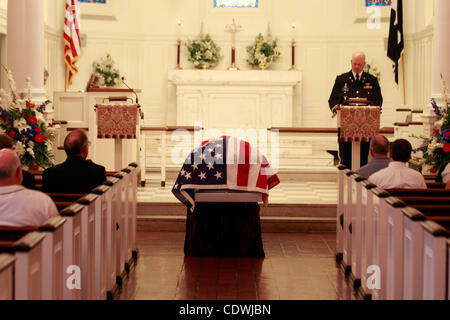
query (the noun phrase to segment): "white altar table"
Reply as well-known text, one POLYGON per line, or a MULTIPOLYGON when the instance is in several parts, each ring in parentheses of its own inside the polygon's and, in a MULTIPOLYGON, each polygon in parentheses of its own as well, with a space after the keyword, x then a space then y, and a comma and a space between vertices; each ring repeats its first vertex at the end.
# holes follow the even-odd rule
POLYGON ((194 126, 196 121, 202 121, 202 125, 206 130, 213 128, 221 130, 228 129, 266 129, 272 127, 291 127, 295 125, 294 120, 300 111, 301 93, 301 71, 279 71, 257 70, 247 71, 205 70, 170 70, 168 74, 168 124, 180 126, 194 126))

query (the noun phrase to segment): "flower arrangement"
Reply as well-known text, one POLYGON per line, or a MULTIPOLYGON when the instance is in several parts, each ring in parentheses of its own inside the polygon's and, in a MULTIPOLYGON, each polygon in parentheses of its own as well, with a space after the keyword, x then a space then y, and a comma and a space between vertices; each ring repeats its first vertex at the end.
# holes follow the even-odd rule
POLYGON ((381 80, 381 74, 378 69, 377 67, 374 67, 370 64, 366 64, 364 68, 364 72, 368 73, 376 77, 379 83, 381 80))
POLYGON ((279 59, 280 53, 277 49, 277 40, 271 40, 265 41, 264 37, 260 34, 256 37, 254 45, 247 46, 248 57, 247 61, 251 66, 258 67, 261 69, 265 69, 269 67, 272 63, 279 59))
POLYGON ((2 100, 0 108, 0 133, 9 135, 13 140, 14 144, 14 148, 20 159, 22 166, 25 170, 35 170, 48 168, 53 165, 54 155, 52 151, 52 144, 55 139, 56 134, 55 129, 44 117, 44 113, 46 106, 50 103, 49 99, 40 105, 37 105, 32 102, 31 89, 31 78, 26 79, 28 90, 26 95, 19 95, 11 71, 6 68, 2 65, 8 75, 10 90, 9 94, 4 88, 0 89, 0 95, 2 100))
POLYGON ((98 77, 99 81, 99 85, 103 87, 117 87, 120 82, 120 71, 116 68, 114 66, 115 63, 110 54, 106 54, 106 58, 101 58, 101 61, 93 61, 94 74, 98 77))
POLYGON ((424 140, 423 141, 423 145, 414 151, 415 153, 419 152, 423 152, 423 157, 424 163, 431 166, 430 172, 435 173, 439 170, 443 163, 450 160, 450 105, 448 99, 448 94, 446 84, 441 73, 442 84, 444 93, 444 103, 443 107, 439 107, 435 100, 436 99, 431 99, 431 104, 437 119, 434 130, 430 138, 421 136, 419 137, 412 135, 412 137, 424 140))
POLYGON ((193 63, 195 68, 202 69, 208 69, 215 66, 219 63, 221 58, 220 51, 220 47, 217 46, 209 34, 204 35, 201 32, 199 40, 187 41, 186 46, 189 52, 189 56, 188 61, 193 63))

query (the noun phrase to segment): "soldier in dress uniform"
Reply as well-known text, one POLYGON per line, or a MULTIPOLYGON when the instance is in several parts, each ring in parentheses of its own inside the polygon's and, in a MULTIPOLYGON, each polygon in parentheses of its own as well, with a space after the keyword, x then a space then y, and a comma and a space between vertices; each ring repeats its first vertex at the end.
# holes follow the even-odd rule
MULTIPOLYGON (((365 60, 365 53, 358 51, 352 55, 351 64, 353 69, 349 72, 337 76, 329 101, 329 107, 333 112, 338 105, 348 105, 350 98, 366 98, 369 105, 382 107, 383 100, 379 84, 377 78, 370 74, 363 71, 366 63, 365 60)), ((352 147, 351 142, 339 142, 340 163, 352 169, 351 158, 352 147)), ((364 167, 368 162, 369 146, 369 142, 363 142, 361 145, 361 161, 360 165, 364 167)), ((338 140, 340 137, 338 133, 338 140)))

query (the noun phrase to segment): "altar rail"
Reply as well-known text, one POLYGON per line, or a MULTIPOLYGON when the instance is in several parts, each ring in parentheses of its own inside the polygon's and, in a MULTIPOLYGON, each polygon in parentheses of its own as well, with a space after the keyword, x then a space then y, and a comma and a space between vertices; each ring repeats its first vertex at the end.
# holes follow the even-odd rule
POLYGON ((440 300, 449 299, 449 255, 450 249, 448 240, 450 227, 450 191, 439 188, 420 190, 385 190, 378 188, 367 180, 355 174, 343 166, 339 166, 339 191, 337 217, 337 260, 341 262, 347 275, 351 276, 354 284, 366 298, 381 300, 440 300))
MULTIPOLYGON (((278 133, 278 146, 276 150, 279 160, 278 166, 281 171, 289 171, 290 176, 300 168, 302 175, 314 165, 322 178, 329 172, 335 181, 334 157, 327 150, 338 152, 337 128, 305 128, 283 127, 273 127, 263 131, 267 138, 267 142, 261 141, 259 137, 260 132, 257 132, 259 141, 253 142, 246 137, 240 137, 248 141, 266 155, 272 167, 273 162, 271 158, 275 155, 272 149, 272 133, 278 133)), ((163 186, 175 175, 175 179, 186 156, 196 147, 195 142, 200 143, 208 138, 208 131, 200 127, 196 133, 194 126, 182 127, 178 126, 166 127, 148 127, 142 126, 140 130, 140 153, 139 164, 141 169, 140 178, 141 186, 145 186, 146 181, 157 180, 163 186), (172 134, 177 131, 187 133, 187 147, 182 150, 181 145, 182 141, 172 141, 172 134), (183 158, 176 163, 173 162, 173 156, 183 158), (195 134, 199 135, 199 141, 195 141, 195 134)), ((394 128, 381 128, 380 133, 386 135, 389 139, 394 137, 394 128)), ((252 132, 243 130, 241 133, 245 135, 252 132)), ((222 131, 222 135, 227 133, 222 131)))
POLYGON ((111 299, 122 284, 123 279, 130 270, 132 264, 137 259, 136 238, 136 214, 137 164, 132 164, 110 178, 102 185, 97 187, 89 194, 49 194, 60 210, 60 216, 49 220, 41 227, 22 228, 0 227, 0 252, 8 252, 14 256, 0 255, 0 283, 5 285, 0 285, 0 298, 25 300, 30 299, 46 300, 111 299), (13 257, 16 261, 12 264, 8 257, 13 257), (77 280, 77 270, 81 279, 77 280), (8 283, 12 283, 13 291, 8 283))

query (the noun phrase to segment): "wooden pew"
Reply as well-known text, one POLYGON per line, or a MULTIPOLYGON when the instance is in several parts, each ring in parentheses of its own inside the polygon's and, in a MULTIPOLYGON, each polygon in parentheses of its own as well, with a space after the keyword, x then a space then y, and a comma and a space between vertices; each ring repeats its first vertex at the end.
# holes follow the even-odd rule
POLYGON ((425 215, 411 207, 407 207, 401 210, 404 216, 403 247, 404 249, 403 260, 403 300, 421 300, 423 296, 423 261, 423 233, 422 222, 426 220, 425 215))
POLYGON ((0 235, 3 239, 12 238, 19 236, 23 236, 30 232, 37 231, 41 231, 45 236, 42 242, 42 299, 47 300, 59 300, 63 299, 63 285, 64 281, 63 258, 63 226, 67 219, 60 217, 54 217, 46 221, 41 227, 4 227, 0 226, 0 235))
POLYGON ((351 273, 351 263, 352 251, 351 234, 349 229, 352 219, 353 210, 352 191, 352 177, 354 174, 354 172, 347 169, 348 170, 344 170, 345 174, 344 179, 344 193, 343 216, 342 220, 343 236, 343 255, 342 266, 344 267, 345 273, 348 277, 351 273))
POLYGON ((137 219, 137 185, 138 185, 140 169, 137 163, 130 163, 128 167, 131 171, 130 173, 131 177, 129 186, 131 191, 129 194, 129 200, 130 210, 129 208, 130 216, 130 238, 129 243, 133 261, 135 263, 138 258, 138 251, 136 243, 137 219))
MULTIPOLYGON (((63 210, 59 212, 62 217, 66 218, 66 222, 63 229, 64 239, 63 259, 64 271, 67 273, 71 266, 80 267, 81 269, 82 239, 82 228, 81 219, 83 211, 87 211, 87 207, 76 203, 74 203, 63 210)), ((68 280, 64 286, 63 296, 65 300, 81 300, 81 288, 69 288, 68 280)))
POLYGON ((367 283, 369 275, 367 272, 369 267, 373 265, 373 260, 372 262, 373 254, 373 225, 374 193, 371 191, 377 187, 369 181, 365 180, 360 183, 363 185, 362 194, 362 209, 363 207, 361 218, 361 230, 362 234, 361 241, 361 291, 364 293, 368 293, 367 283))
POLYGON ((351 267, 353 279, 354 287, 359 288, 361 284, 361 280, 362 276, 361 267, 362 241, 362 217, 364 209, 362 205, 362 193, 365 188, 362 182, 367 180, 364 177, 354 174, 351 181, 352 185, 352 207, 353 209, 351 217, 351 230, 349 230, 351 234, 351 242, 352 246, 351 255, 351 267))
POLYGON ((447 279, 448 283, 447 290, 447 300, 450 300, 450 239, 448 239, 447 242, 447 262, 448 260, 447 267, 447 279))
POLYGON ((96 261, 95 265, 96 265, 95 275, 96 279, 95 284, 96 299, 103 299, 107 298, 107 291, 113 287, 113 283, 108 283, 108 266, 114 263, 110 255, 112 239, 111 231, 114 231, 114 226, 112 222, 111 190, 111 187, 103 185, 92 190, 92 194, 97 194, 101 200, 101 212, 96 212, 96 230, 95 230, 97 250, 101 251, 95 257, 96 261))
MULTIPOLYGON (((403 299, 404 288, 403 277, 405 273, 404 266, 404 256, 405 226, 404 215, 401 210, 409 204, 426 215, 427 219, 434 220, 437 218, 446 220, 450 220, 448 216, 450 212, 450 205, 445 205, 441 204, 435 205, 430 201, 424 200, 426 204, 412 204, 404 202, 395 197, 389 197, 384 199, 385 203, 381 215, 381 225, 379 231, 378 240, 381 248, 380 255, 380 266, 381 272, 385 275, 386 285, 385 290, 381 289, 377 298, 396 300, 403 299), (383 242, 386 238, 386 243, 383 242)), ((444 199, 438 199, 439 203, 445 201, 444 199)), ((417 199, 411 202, 417 202, 417 199)))
MULTIPOLYGON (((429 204, 414 204, 406 203, 394 197, 389 197, 383 200, 386 202, 381 215, 386 217, 382 219, 382 224, 380 229, 378 238, 384 249, 380 251, 381 261, 387 262, 380 265, 382 274, 385 274, 386 284, 386 290, 379 290, 380 295, 377 298, 396 300, 403 299, 405 294, 405 285, 402 281, 410 281, 413 267, 407 264, 414 260, 421 259, 420 255, 415 257, 411 250, 412 241, 414 241, 411 234, 415 234, 418 239, 424 238, 420 235, 421 229, 415 226, 413 221, 405 221, 405 216, 401 210, 409 204, 422 213, 430 220, 442 219, 445 221, 450 221, 450 205, 433 205, 431 201, 422 200, 429 204), (386 237, 386 244, 382 243, 386 237), (406 276, 409 280, 404 280, 406 276)), ((406 295, 409 299, 414 295, 412 287, 420 291, 420 286, 414 283, 409 285, 406 295)), ((413 203, 419 201, 416 199, 407 198, 413 203)), ((420 250, 416 248, 425 242, 418 242, 415 250, 420 250)), ((438 202, 443 202, 445 199, 439 199, 438 202)), ((421 278, 416 273, 415 278, 421 278)))
POLYGON ((99 274, 96 278, 96 268, 98 271, 100 267, 96 265, 97 260, 95 258, 96 256, 101 254, 100 251, 99 235, 96 235, 96 230, 100 230, 97 224, 101 224, 101 220, 97 221, 97 215, 101 213, 101 198, 97 195, 93 194, 89 194, 77 200, 77 204, 85 205, 87 209, 82 211, 81 218, 81 268, 82 272, 81 283, 81 299, 86 300, 94 300, 99 294, 95 292, 95 288, 100 286, 95 284, 96 281, 100 281, 99 274))
POLYGON ((65 273, 63 261, 64 253, 64 225, 67 220, 64 218, 59 216, 50 219, 41 226, 39 227, 39 231, 43 232, 46 236, 43 241, 43 259, 42 263, 43 271, 43 294, 42 298, 45 300, 63 300, 63 289, 65 285, 65 273))
POLYGON ((0 252, 13 253, 15 257, 14 270, 14 299, 19 300, 42 300, 42 242, 45 237, 44 233, 34 232, 18 232, 15 234, 10 233, 6 234, 0 233, 0 252))
MULTIPOLYGON (((378 266, 382 275, 386 274, 385 273, 387 261, 385 253, 387 249, 386 224, 386 215, 384 214, 386 206, 386 201, 384 200, 390 196, 386 191, 377 187, 370 190, 373 194, 373 205, 370 212, 371 216, 369 225, 371 229, 368 234, 372 236, 371 245, 372 245, 371 254, 368 258, 368 265, 373 265, 378 266)), ((376 290, 367 290, 366 294, 376 300, 382 300, 386 299, 386 276, 381 276, 380 285, 382 289, 376 290)), ((366 270, 362 271, 366 273, 366 270)))
POLYGON ((342 262, 343 258, 343 238, 344 232, 343 228, 344 208, 344 198, 345 190, 346 174, 345 170, 347 169, 345 165, 340 165, 336 168, 338 168, 338 202, 337 206, 336 229, 336 262, 338 263, 342 262))
POLYGON ((13 255, 7 254, 0 254, 0 300, 13 300, 14 296, 14 265, 15 259, 13 255))
POLYGON ((111 210, 111 215, 107 219, 108 230, 107 239, 109 239, 107 245, 108 256, 107 275, 106 279, 109 290, 107 293, 107 298, 111 300, 114 294, 122 284, 122 277, 121 272, 117 273, 118 248, 119 234, 118 220, 120 216, 120 194, 118 186, 120 179, 112 177, 103 183, 110 188, 110 192, 106 193, 107 200, 111 210))
POLYGON ((424 232, 423 241, 424 245, 423 254, 423 300, 447 300, 447 264, 447 238, 449 234, 448 230, 434 221, 429 220, 422 223, 422 225, 424 232))
POLYGON ((126 242, 125 271, 129 272, 131 266, 137 258, 136 237, 136 222, 137 200, 137 183, 138 179, 137 174, 137 170, 138 164, 132 163, 127 167, 121 171, 127 173, 126 179, 124 182, 126 186, 127 191, 126 196, 126 203, 128 204, 127 213, 127 221, 126 225, 127 229, 126 242))
MULTIPOLYGON (((379 265, 382 276, 381 281, 381 287, 385 290, 376 290, 374 299, 407 299, 418 298, 424 285, 409 281, 414 273, 420 272, 421 266, 416 262, 421 259, 420 250, 412 250, 420 243, 420 230, 425 216, 409 215, 404 212, 403 208, 407 205, 413 206, 420 210, 425 212, 429 219, 442 224, 450 224, 450 191, 441 189, 442 185, 436 184, 429 184, 433 189, 421 190, 401 189, 389 190, 389 193, 372 185, 367 181, 356 177, 341 167, 340 174, 340 195, 339 200, 344 212, 344 217, 352 217, 352 240, 346 240, 346 229, 341 227, 343 234, 342 243, 353 243, 351 272, 356 281, 360 273, 364 292, 373 295, 367 288, 366 268, 371 265, 379 265), (348 187, 342 176, 351 177, 353 186, 352 195, 346 194, 348 187), (360 239, 361 247, 354 243, 360 239), (361 262, 358 267, 358 258, 361 254, 361 262), (398 196, 398 198, 390 197, 390 193, 398 196), (409 264, 405 261, 415 261, 409 264), (357 185, 362 183, 362 187, 357 185)), ((336 237, 339 244, 340 235, 336 237)), ((340 220, 337 226, 341 226, 340 220)))

